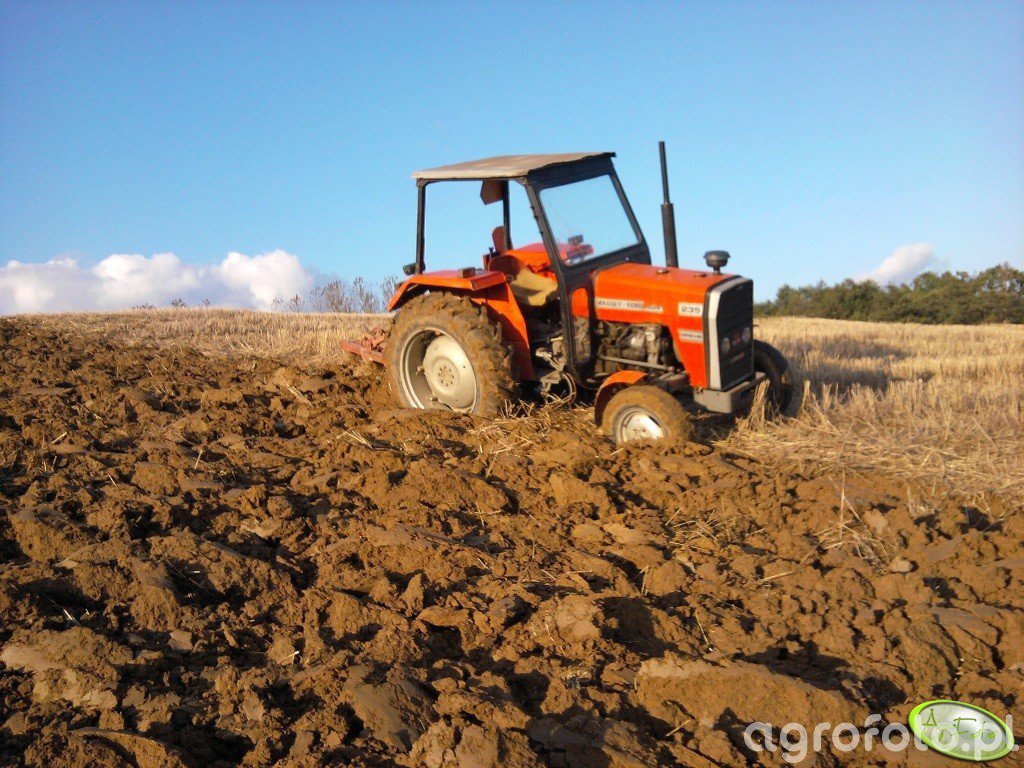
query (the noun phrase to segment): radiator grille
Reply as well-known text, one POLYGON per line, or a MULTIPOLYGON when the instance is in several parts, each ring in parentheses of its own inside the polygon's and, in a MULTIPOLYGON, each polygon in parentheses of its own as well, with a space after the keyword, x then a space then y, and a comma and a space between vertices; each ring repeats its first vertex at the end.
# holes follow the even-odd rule
POLYGON ((722 344, 718 344, 719 368, 721 375, 721 389, 726 390, 748 378, 753 374, 752 346, 750 342, 743 343, 740 334, 743 328, 752 327, 753 317, 753 282, 744 280, 722 292, 718 305, 717 328, 719 340, 729 337, 732 344, 728 353, 721 353, 722 344))

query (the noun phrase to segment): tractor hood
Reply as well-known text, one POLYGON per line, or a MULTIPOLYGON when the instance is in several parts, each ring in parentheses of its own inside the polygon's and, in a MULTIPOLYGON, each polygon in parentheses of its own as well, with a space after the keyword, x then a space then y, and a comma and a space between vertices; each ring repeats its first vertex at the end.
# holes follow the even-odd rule
POLYGON ((596 315, 599 319, 620 320, 631 322, 659 322, 656 318, 701 317, 706 296, 709 289, 737 276, 710 272, 632 263, 622 263, 597 272, 594 279, 594 294, 596 315), (628 313, 628 317, 609 317, 607 312, 628 313))

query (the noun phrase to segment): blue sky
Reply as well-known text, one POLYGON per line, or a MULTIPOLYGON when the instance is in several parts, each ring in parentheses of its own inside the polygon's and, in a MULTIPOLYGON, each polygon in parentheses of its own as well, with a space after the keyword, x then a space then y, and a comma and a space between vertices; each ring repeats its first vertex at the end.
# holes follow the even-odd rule
MULTIPOLYGON (((1023 3, 429 3, 167 3, 11 2, 0 3, 0 269, 10 260, 33 264, 72 257, 83 270, 114 254, 172 253, 203 282, 228 254, 292 253, 311 273, 380 278, 413 259, 415 194, 411 170, 480 156, 524 152, 611 150, 657 261, 662 259, 656 141, 667 140, 682 265, 700 266, 704 250, 723 247, 734 254, 730 268, 753 277, 765 299, 781 284, 832 281, 869 272, 901 247, 924 243, 920 264, 974 270, 1002 261, 1024 265, 1024 14, 1023 3)), ((475 264, 488 243, 493 210, 481 208, 475 187, 460 185, 430 201, 427 265, 475 264)), ((520 218, 516 235, 534 225, 520 218)))

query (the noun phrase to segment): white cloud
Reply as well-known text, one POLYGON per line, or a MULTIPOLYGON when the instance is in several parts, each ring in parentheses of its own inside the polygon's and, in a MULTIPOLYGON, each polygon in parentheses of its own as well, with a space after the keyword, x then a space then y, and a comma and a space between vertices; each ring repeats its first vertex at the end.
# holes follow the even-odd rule
POLYGON ((184 263, 172 253, 161 253, 148 258, 138 254, 113 254, 104 259, 89 271, 97 282, 97 298, 101 306, 130 306, 139 304, 138 296, 147 296, 144 303, 165 304, 178 297, 189 295, 202 286, 200 270, 184 263))
POLYGON ((313 286, 314 277, 295 256, 281 249, 253 256, 231 252, 219 264, 199 267, 187 264, 172 253, 156 254, 150 257, 137 254, 112 254, 90 268, 80 266, 75 258, 56 258, 44 263, 24 263, 12 260, 0 268, 0 314, 86 310, 121 309, 145 304, 166 305, 178 297, 194 305, 208 299, 213 305, 271 309, 277 299, 285 301, 297 294, 303 295, 313 286))
POLYGON ((861 281, 871 280, 881 285, 907 282, 936 262, 933 245, 925 243, 917 243, 900 246, 875 269, 857 276, 856 280, 861 281))
POLYGON ((258 308, 270 308, 276 299, 287 300, 296 295, 304 295, 312 286, 313 278, 303 267, 296 256, 280 249, 271 252, 251 257, 235 252, 229 253, 222 263, 212 269, 227 287, 250 297, 258 308))

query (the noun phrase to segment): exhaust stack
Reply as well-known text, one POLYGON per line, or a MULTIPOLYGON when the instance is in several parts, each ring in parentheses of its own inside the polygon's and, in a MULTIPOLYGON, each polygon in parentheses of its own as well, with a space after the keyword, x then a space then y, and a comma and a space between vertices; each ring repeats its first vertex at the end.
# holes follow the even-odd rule
POLYGON ((665 249, 665 262, 668 267, 678 267, 678 257, 674 213, 674 207, 670 200, 665 145, 665 141, 659 141, 659 148, 663 193, 663 202, 661 207, 665 249))

